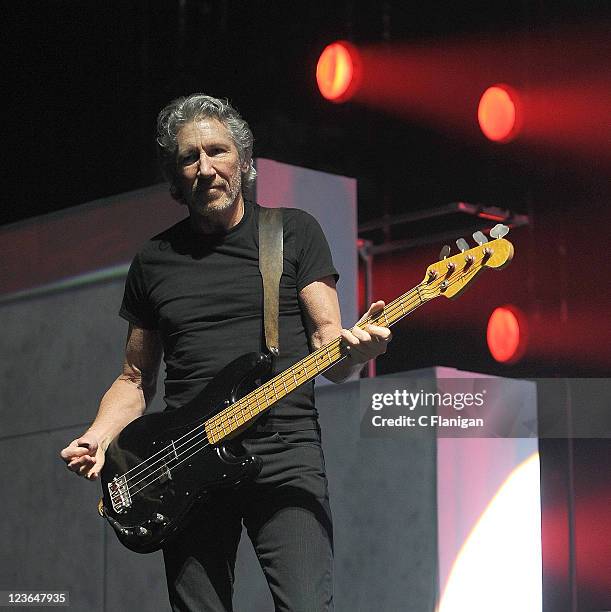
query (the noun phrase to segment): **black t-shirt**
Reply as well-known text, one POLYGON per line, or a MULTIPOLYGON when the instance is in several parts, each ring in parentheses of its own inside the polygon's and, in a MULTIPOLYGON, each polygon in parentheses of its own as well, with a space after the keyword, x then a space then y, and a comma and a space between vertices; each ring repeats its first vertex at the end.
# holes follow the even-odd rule
MULTIPOLYGON (((128 273, 120 316, 142 329, 159 329, 166 364, 165 401, 168 408, 175 409, 187 403, 227 364, 244 353, 263 350, 263 293, 258 261, 258 232, 259 206, 246 201, 243 219, 225 234, 203 235, 192 231, 189 217, 148 241, 135 257, 128 273)), ((303 210, 284 208, 283 213, 284 239, 283 273, 280 284, 279 327, 280 355, 275 361, 274 374, 282 371, 310 353, 309 339, 298 298, 299 291, 309 284, 326 276, 339 276, 333 265, 328 244, 318 222, 303 210)), ((304 385, 272 407, 269 415, 256 425, 257 429, 284 431, 316 427, 316 413, 313 400, 313 382, 304 385)))

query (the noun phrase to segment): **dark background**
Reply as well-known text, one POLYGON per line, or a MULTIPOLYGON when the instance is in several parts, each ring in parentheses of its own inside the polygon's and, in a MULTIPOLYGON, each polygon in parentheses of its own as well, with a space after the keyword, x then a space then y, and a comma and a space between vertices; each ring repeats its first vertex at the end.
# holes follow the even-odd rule
MULTIPOLYGON (((159 0, 104 2, 85 0, 50 0, 2 3, 4 89, 4 194, 0 225, 23 223, 26 219, 160 182, 154 143, 155 117, 162 106, 177 96, 199 91, 230 99, 250 123, 255 135, 255 155, 357 178, 359 222, 441 205, 459 200, 503 207, 529 216, 530 225, 513 230, 510 237, 516 248, 515 260, 505 271, 487 274, 456 303, 437 300, 398 324, 388 354, 377 361, 379 374, 437 365, 514 377, 608 377, 611 364, 609 229, 611 225, 609 159, 588 148, 585 136, 579 154, 543 143, 492 144, 476 131, 469 136, 351 103, 333 106, 318 95, 314 75, 316 60, 327 43, 343 38, 362 44, 444 45, 454 39, 490 40, 548 33, 554 40, 555 64, 567 81, 582 75, 572 46, 563 47, 564 32, 576 33, 586 56, 595 43, 588 33, 594 28, 610 48, 611 4, 606 1, 530 0, 477 2, 343 1, 334 2, 159 0), (490 357, 485 340, 486 321, 495 307, 508 303, 518 305, 528 318, 529 346, 522 362, 500 366, 490 357)), ((609 608, 609 440, 540 440, 543 493, 544 588, 548 611, 609 608)), ((64 385, 30 385, 31 390, 44 389, 46 405, 68 406, 82 415, 82 397, 98 397, 106 380, 81 354, 103 356, 112 336, 81 308, 72 321, 52 303, 38 319, 55 318, 83 333, 72 355, 60 333, 32 368, 41 380, 63 380, 65 361, 80 375, 64 385), (47 351, 62 358, 48 360, 47 351)), ((430 245, 374 259, 374 296, 390 300, 421 280, 427 265, 435 260, 441 244, 430 245)), ((40 480, 12 479, 30 495, 43 495, 54 482, 47 457, 69 438, 64 433, 34 445, 47 472, 31 471, 40 480)), ((375 242, 436 233, 446 228, 438 218, 427 223, 393 228, 388 235, 368 234, 375 242)), ((523 78, 536 85, 541 57, 534 49, 518 55, 523 78)), ((51 410, 35 411, 37 403, 25 394, 34 428, 60 427, 51 410)), ((552 405, 553 418, 588 409, 575 394, 552 405)), ((611 86, 609 54, 602 52, 599 79, 611 86)), ((12 329, 29 329, 29 322, 4 321, 8 339, 12 329)), ((33 326, 31 347, 50 334, 33 326)), ((6 359, 10 380, 21 380, 22 372, 6 359)), ((82 570, 96 573, 90 581, 99 585, 99 566, 88 564, 82 570)), ((117 307, 95 301, 93 308, 104 314, 117 307)), ((22 497, 17 496, 14 517, 23 514, 22 497)), ((4 400, 18 408, 24 388, 19 386, 19 398, 4 400)), ((41 542, 33 536, 30 550, 39 551, 41 542)), ((22 417, 10 420, 13 427, 23 427, 22 417)), ((62 538, 63 534, 50 528, 44 534, 62 538)), ((71 569, 72 557, 59 564, 71 569)), ((8 458, 18 456, 8 444, 8 458)))
MULTIPOLYGON (((57 0, 3 5, 6 46, 4 60, 9 107, 4 116, 8 131, 1 224, 7 224, 161 181, 154 144, 155 119, 159 109, 174 97, 198 91, 229 98, 249 122, 255 135, 255 155, 357 178, 359 222, 459 200, 500 206, 530 216, 531 226, 515 230, 516 259, 508 270, 484 282, 450 308, 436 303, 401 324, 389 354, 378 362, 380 373, 438 364, 513 376, 607 375, 610 360, 606 312, 610 295, 608 285, 609 165, 595 155, 578 157, 550 147, 528 148, 518 142, 503 146, 488 142, 481 134, 470 138, 353 103, 333 105, 321 98, 315 83, 315 64, 325 44, 344 37, 358 44, 432 43, 461 38, 501 37, 595 27, 606 32, 611 21, 609 2, 532 1, 463 3, 376 1, 303 2, 177 0, 103 3, 89 1, 57 0), (528 313, 533 346, 520 364, 501 367, 490 358, 485 345, 485 322, 494 307, 510 301, 528 313)), ((441 245, 378 258, 374 266, 374 294, 389 300, 419 281, 441 245)), ((410 235, 408 226, 386 235, 370 235, 376 242, 410 235)), ((536 72, 537 56, 524 57, 524 73, 536 72)), ((439 231, 439 220, 417 228, 418 234, 439 231)))

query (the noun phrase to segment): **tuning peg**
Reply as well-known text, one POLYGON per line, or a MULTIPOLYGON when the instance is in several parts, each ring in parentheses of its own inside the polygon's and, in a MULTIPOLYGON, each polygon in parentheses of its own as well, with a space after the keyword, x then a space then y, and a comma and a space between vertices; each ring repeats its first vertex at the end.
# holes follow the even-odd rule
POLYGON ((475 242, 480 246, 488 242, 488 240, 484 234, 480 231, 475 231, 472 236, 475 242))
POLYGON ((444 245, 441 250, 439 256, 439 260, 441 260, 445 259, 450 255, 451 249, 449 245, 444 245))
POLYGON ((463 238, 458 238, 460 239, 456 240, 456 244, 458 248, 461 252, 463 252, 469 249, 469 245, 465 239, 463 238))
POLYGON ((497 239, 502 237, 509 233, 509 227, 505 225, 501 224, 497 224, 490 230, 490 234, 493 238, 497 239))

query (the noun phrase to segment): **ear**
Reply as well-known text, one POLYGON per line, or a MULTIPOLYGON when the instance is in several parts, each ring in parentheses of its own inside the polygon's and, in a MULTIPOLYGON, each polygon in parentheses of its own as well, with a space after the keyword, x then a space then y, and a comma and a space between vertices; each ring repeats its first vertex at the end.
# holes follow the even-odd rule
POLYGON ((244 161, 241 166, 241 170, 242 174, 244 174, 249 171, 250 168, 252 163, 252 158, 249 159, 244 161))

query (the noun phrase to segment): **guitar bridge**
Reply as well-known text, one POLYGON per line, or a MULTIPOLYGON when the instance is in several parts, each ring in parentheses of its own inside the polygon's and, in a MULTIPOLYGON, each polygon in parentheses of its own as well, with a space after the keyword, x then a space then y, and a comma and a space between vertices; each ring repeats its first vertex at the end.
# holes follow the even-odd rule
POLYGON ((124 513, 132 504, 131 497, 125 476, 120 476, 122 477, 115 476, 112 481, 108 483, 108 489, 113 509, 117 513, 124 513))

